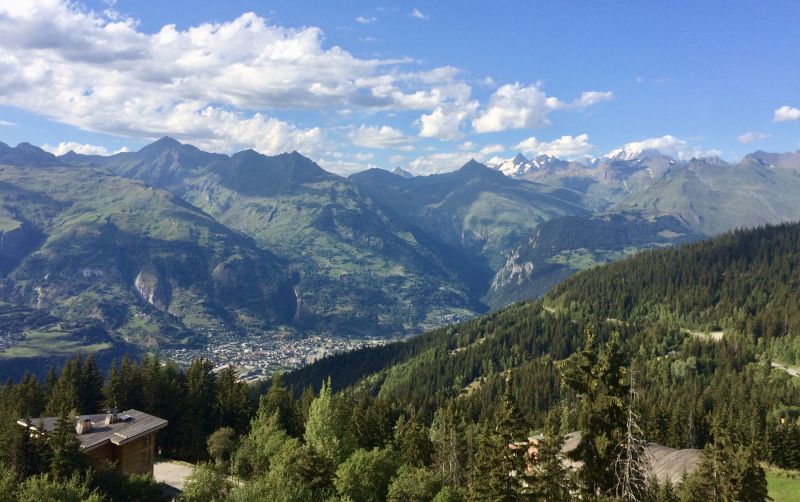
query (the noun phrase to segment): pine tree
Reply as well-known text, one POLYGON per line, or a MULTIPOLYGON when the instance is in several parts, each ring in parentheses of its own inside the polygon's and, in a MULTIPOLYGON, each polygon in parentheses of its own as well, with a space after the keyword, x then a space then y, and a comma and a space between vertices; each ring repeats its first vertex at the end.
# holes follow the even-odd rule
POLYGON ((20 383, 16 387, 16 395, 17 415, 21 418, 30 418, 40 416, 43 410, 45 397, 42 389, 38 382, 36 375, 31 375, 26 371, 20 383))
POLYGON ((215 411, 213 404, 215 400, 215 379, 211 373, 212 367, 211 362, 205 359, 199 359, 193 361, 186 373, 186 408, 184 429, 186 436, 183 440, 190 458, 199 459, 206 455, 205 447, 206 439, 211 433, 216 422, 215 411))
POLYGON ((231 427, 238 433, 242 433, 246 431, 247 425, 247 418, 251 413, 251 409, 250 400, 247 388, 244 384, 236 381, 236 376, 234 370, 230 367, 224 369, 218 373, 215 389, 216 396, 214 404, 219 427, 231 427))
POLYGON ((78 381, 77 393, 78 407, 81 413, 87 414, 99 412, 103 405, 103 387, 104 383, 102 374, 99 369, 92 353, 89 353, 83 361, 80 370, 78 381))
POLYGON ((280 424, 290 435, 295 436, 299 435, 299 428, 297 422, 297 414, 295 404, 291 394, 284 384, 280 373, 275 372, 268 390, 266 394, 261 397, 259 404, 259 412, 269 416, 277 413, 280 424))
POLYGON ((689 502, 724 501, 767 501, 767 486, 765 473, 758 463, 757 456, 752 446, 735 445, 730 442, 727 432, 717 425, 715 441, 703 450, 700 464, 697 469, 682 486, 682 501, 689 502))
POLYGON ((625 398, 628 393, 625 360, 620 347, 618 333, 614 333, 601 352, 597 350, 595 342, 596 337, 594 325, 590 323, 585 328, 584 335, 586 339, 585 346, 572 364, 562 364, 562 377, 565 383, 579 395, 578 422, 582 437, 578 447, 569 454, 572 459, 583 462, 579 475, 586 496, 591 497, 611 493, 617 483, 614 467, 614 450, 621 441, 626 427, 625 398))
POLYGON ((487 424, 484 428, 473 467, 470 482, 470 493, 477 500, 509 501, 516 500, 525 493, 524 485, 530 482, 528 474, 528 445, 525 422, 519 411, 514 393, 512 372, 506 374, 504 394, 494 419, 494 424, 487 424))
POLYGON ((430 439, 430 430, 413 415, 408 421, 402 415, 397 421, 394 430, 394 448, 397 452, 402 465, 407 465, 417 467, 425 467, 430 465, 433 458, 434 450, 434 446, 430 439))
POLYGON ((75 431, 75 422, 70 416, 68 408, 64 407, 59 414, 55 428, 49 435, 49 439, 48 443, 51 451, 50 462, 50 472, 56 480, 63 481, 71 478, 74 473, 80 472, 84 466, 85 457, 80 452, 80 444, 75 431))
POLYGON ((61 372, 52 387, 46 409, 46 413, 51 416, 57 415, 65 410, 70 410, 74 412, 80 413, 79 389, 82 361, 80 356, 75 357, 66 362, 61 372))

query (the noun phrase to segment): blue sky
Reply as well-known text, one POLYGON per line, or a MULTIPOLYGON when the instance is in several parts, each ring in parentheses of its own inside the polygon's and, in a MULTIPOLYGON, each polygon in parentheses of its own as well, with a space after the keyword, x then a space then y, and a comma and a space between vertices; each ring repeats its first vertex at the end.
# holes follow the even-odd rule
POLYGON ((512 156, 518 151, 577 159, 598 156, 631 142, 681 157, 718 154, 732 161, 753 150, 792 151, 800 146, 800 2, 759 2, 554 2, 512 1, 366 2, 313 2, 87 1, 68 4, 55 0, 0 0, 0 141, 13 144, 26 140, 61 154, 70 148, 86 153, 136 149, 165 134, 210 150, 227 153, 249 147, 270 154, 296 149, 320 162, 326 169, 345 174, 366 168, 402 166, 420 174, 455 169, 472 157, 488 163, 512 156))

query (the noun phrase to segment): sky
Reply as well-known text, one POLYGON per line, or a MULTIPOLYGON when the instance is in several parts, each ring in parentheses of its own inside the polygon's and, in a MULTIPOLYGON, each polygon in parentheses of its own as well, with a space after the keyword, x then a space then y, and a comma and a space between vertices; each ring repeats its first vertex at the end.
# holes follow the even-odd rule
POLYGON ((793 151, 800 147, 800 1, 710 1, 441 1, 432 2, 302 1, 0 0, 0 141, 13 145, 26 141, 51 151, 106 154, 140 148, 165 134, 212 152, 232 153, 249 147, 268 155, 297 150, 331 171, 345 175, 372 167, 402 167, 419 175, 454 170, 471 159, 493 164, 521 152, 529 157, 545 154, 575 161, 600 156, 624 146, 656 149, 678 158, 714 155, 733 161, 754 150, 793 151))

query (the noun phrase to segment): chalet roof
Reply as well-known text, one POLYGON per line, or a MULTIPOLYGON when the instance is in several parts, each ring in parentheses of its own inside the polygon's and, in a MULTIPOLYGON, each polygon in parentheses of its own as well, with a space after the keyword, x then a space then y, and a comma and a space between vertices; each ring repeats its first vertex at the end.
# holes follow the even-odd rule
MULTIPOLYGON (((140 437, 162 429, 168 425, 168 421, 134 409, 131 409, 118 414, 119 417, 127 418, 111 424, 105 424, 106 414, 100 414, 82 415, 77 418, 84 420, 88 418, 92 423, 92 431, 78 435, 82 451, 90 451, 109 443, 119 446, 123 445, 140 437)), ((30 424, 23 420, 18 420, 19 425, 28 426, 33 430, 40 432, 52 432, 56 427, 58 417, 44 417, 39 419, 33 419, 30 424)))
MULTIPOLYGON (((645 448, 653 473, 660 482, 669 481, 675 485, 680 481, 684 473, 690 474, 696 470, 700 460, 700 452, 696 449, 676 449, 655 443, 649 441, 645 448)), ((576 449, 582 438, 580 430, 566 434, 561 453, 566 454, 576 449)), ((582 463, 565 459, 565 464, 574 467, 582 463)))

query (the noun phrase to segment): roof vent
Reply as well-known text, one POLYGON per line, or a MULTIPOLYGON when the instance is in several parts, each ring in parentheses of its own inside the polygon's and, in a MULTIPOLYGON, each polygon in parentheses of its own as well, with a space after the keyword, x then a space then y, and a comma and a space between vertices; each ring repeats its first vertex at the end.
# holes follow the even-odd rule
POLYGON ((105 418, 105 423, 106 425, 110 425, 118 422, 117 410, 115 409, 110 409, 108 413, 105 418))
POLYGON ((92 423, 90 419, 86 418, 80 418, 79 416, 76 426, 76 434, 81 435, 88 433, 92 431, 92 423))

